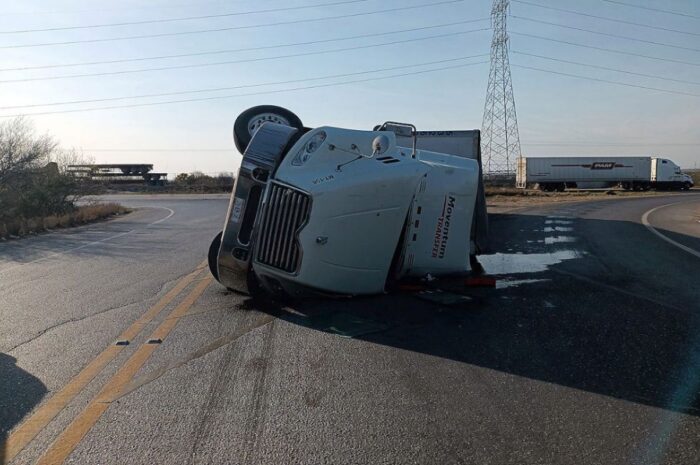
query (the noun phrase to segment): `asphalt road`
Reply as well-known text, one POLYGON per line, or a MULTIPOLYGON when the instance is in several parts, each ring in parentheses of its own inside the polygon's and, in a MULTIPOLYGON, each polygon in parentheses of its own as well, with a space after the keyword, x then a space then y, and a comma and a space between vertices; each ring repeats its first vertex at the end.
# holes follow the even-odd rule
POLYGON ((498 289, 471 289, 472 300, 454 305, 433 303, 405 294, 338 301, 312 301, 284 308, 258 306, 212 282, 203 264, 210 239, 219 230, 228 201, 223 197, 122 197, 122 202, 139 210, 116 220, 0 244, 0 456, 12 463, 257 463, 329 463, 620 464, 700 464, 700 195, 694 193, 641 199, 614 199, 495 212, 491 216, 492 254, 481 258, 487 271, 499 277, 498 289))

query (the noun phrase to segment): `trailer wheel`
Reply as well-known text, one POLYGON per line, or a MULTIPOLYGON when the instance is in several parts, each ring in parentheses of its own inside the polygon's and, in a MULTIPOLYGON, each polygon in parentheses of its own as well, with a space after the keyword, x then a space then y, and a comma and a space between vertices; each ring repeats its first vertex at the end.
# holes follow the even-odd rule
POLYGON ((236 147, 242 155, 244 153, 254 134, 261 125, 267 122, 277 123, 295 128, 302 134, 304 128, 303 124, 299 117, 292 112, 282 107, 270 105, 262 105, 249 108, 243 112, 236 118, 233 129, 233 136, 236 147))
POLYGON ((210 271, 214 278, 219 281, 218 267, 217 262, 219 250, 220 249, 223 231, 221 231, 215 236, 210 245, 208 253, 208 263, 210 271))

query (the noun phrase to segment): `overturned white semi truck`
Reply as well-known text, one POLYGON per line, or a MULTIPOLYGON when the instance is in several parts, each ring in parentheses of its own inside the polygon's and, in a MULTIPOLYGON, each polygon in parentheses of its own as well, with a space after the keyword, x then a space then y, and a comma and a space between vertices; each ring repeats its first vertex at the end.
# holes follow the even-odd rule
POLYGON ((306 128, 296 115, 285 109, 273 106, 258 106, 243 112, 234 124, 234 140, 243 157, 222 231, 211 243, 208 264, 214 277, 229 289, 254 295, 263 294, 304 296, 308 294, 353 295, 381 293, 398 280, 408 277, 459 275, 479 266, 475 257, 486 248, 487 222, 481 172, 479 131, 447 131, 418 133, 413 125, 387 122, 368 131, 330 127, 306 128))
POLYGON ((679 166, 669 159, 645 156, 635 157, 596 156, 592 157, 524 157, 518 160, 516 175, 516 186, 523 188, 536 186, 545 191, 563 191, 567 188, 608 187, 619 185, 628 190, 669 189, 680 189, 687 190, 694 186, 690 176, 682 172, 679 166))

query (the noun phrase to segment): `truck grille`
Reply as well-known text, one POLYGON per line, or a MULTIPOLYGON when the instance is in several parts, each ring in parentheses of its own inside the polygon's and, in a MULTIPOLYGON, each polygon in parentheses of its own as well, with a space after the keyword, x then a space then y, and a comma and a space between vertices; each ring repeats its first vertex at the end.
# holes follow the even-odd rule
POLYGON ((257 261, 264 264, 292 273, 297 271, 301 258, 301 253, 297 238, 297 234, 307 221, 310 213, 310 200, 309 195, 288 187, 273 183, 270 187, 268 199, 263 211, 260 224, 260 232, 257 247, 257 261))

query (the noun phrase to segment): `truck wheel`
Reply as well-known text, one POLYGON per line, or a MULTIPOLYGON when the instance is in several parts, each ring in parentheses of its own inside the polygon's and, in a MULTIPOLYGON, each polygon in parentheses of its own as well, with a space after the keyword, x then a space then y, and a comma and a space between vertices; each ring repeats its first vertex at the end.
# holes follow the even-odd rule
POLYGON ((682 191, 683 190, 687 191, 691 189, 691 184, 689 182, 685 182, 682 187, 682 191))
POLYGON ((209 248, 208 255, 208 263, 210 271, 214 278, 219 281, 218 267, 217 263, 219 250, 220 249, 223 231, 220 231, 215 237, 212 241, 209 248))
POLYGON ((233 129, 233 136, 236 147, 242 155, 244 153, 254 134, 261 125, 267 122, 277 123, 295 128, 301 133, 304 128, 303 124, 299 117, 292 112, 282 107, 270 105, 263 105, 250 108, 243 112, 236 118, 233 129))

